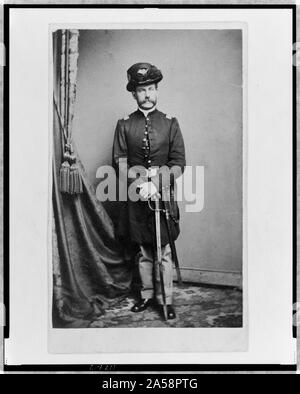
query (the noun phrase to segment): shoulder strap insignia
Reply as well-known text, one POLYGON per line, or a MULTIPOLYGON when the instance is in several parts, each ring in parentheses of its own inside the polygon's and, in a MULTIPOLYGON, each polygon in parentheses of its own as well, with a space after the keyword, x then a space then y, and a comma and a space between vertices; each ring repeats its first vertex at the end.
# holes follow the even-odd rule
POLYGON ((166 113, 166 118, 171 120, 172 118, 172 116, 171 116, 167 114, 166 113))
POLYGON ((129 115, 127 115, 122 119, 124 120, 128 120, 129 119, 129 115))

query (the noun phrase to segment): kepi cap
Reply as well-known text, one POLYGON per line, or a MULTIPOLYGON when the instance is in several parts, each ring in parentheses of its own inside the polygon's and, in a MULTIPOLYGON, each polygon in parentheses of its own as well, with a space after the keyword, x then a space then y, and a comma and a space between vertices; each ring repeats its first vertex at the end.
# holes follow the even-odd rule
POLYGON ((127 70, 128 83, 126 89, 131 92, 135 90, 137 86, 142 86, 154 83, 157 83, 161 81, 163 77, 161 71, 155 66, 148 63, 144 63, 140 62, 133 65, 127 70))

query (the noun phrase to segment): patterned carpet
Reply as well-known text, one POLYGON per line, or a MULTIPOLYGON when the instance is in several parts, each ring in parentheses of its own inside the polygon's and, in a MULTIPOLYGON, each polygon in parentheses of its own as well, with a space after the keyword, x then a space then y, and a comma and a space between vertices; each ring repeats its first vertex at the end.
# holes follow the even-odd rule
POLYGON ((153 307, 149 308, 145 311, 138 313, 134 313, 130 311, 135 301, 134 297, 129 297, 120 302, 118 305, 106 310, 105 315, 98 320, 92 323, 91 327, 100 327, 166 327, 200 327, 204 328, 211 327, 242 327, 242 293, 239 289, 227 288, 198 286, 185 284, 181 287, 174 285, 174 304, 177 316, 177 319, 165 321, 158 310, 153 307))

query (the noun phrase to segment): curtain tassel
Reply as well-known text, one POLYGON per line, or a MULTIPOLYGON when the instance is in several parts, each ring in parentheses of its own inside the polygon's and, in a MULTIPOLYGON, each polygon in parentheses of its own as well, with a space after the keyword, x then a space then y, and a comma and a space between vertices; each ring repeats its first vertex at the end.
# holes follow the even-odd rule
POLYGON ((66 144, 66 148, 63 159, 64 160, 61 166, 60 173, 60 191, 63 193, 74 194, 78 194, 83 192, 82 180, 78 165, 76 162, 76 157, 73 153, 73 150, 71 144, 66 144))
POLYGON ((68 161, 67 160, 62 163, 60 171, 60 191, 63 193, 69 193, 70 183, 70 165, 68 161))
POLYGON ((82 181, 78 166, 76 162, 75 162, 71 165, 70 170, 70 193, 73 194, 78 194, 83 192, 82 185, 82 181))

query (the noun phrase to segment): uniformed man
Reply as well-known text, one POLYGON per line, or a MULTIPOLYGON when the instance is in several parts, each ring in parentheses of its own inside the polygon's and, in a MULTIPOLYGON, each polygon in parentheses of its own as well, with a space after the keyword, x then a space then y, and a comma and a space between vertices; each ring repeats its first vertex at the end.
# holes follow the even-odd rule
MULTIPOLYGON (((155 238, 155 230, 154 213, 150 208, 148 202, 164 190, 172 190, 170 177, 164 176, 169 168, 176 179, 181 175, 185 166, 185 151, 183 138, 178 122, 176 118, 165 114, 156 108, 158 92, 157 84, 163 79, 161 71, 149 63, 137 63, 130 67, 127 72, 128 81, 127 90, 131 92, 138 105, 137 110, 117 123, 113 147, 113 162, 120 172, 128 174, 130 168, 144 168, 144 174, 140 170, 136 170, 137 180, 131 175, 128 179, 128 184, 135 182, 140 197, 138 201, 127 200, 127 213, 128 223, 127 230, 130 234, 131 241, 139 246, 138 264, 142 287, 139 301, 132 308, 132 312, 140 312, 155 304, 163 305, 158 266, 154 264, 155 258, 155 248, 153 247, 155 238)), ((161 214, 161 232, 163 276, 167 308, 167 319, 177 318, 172 303, 172 288, 173 266, 168 232, 164 216, 161 214)), ((171 216, 173 220, 173 236, 174 240, 179 236, 179 213, 177 204, 174 200, 171 204, 172 209, 171 216)))

